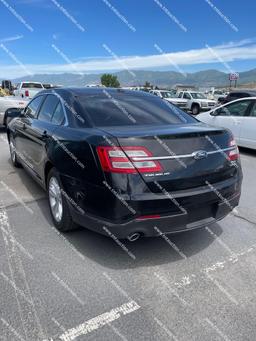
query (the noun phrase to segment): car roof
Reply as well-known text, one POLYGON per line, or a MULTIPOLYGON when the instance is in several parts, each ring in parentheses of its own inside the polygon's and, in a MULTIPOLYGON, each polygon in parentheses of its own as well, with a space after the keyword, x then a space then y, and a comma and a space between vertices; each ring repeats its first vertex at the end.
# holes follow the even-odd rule
POLYGON ((29 83, 42 84, 41 82, 31 81, 22 81, 19 83, 29 83))
POLYGON ((256 90, 249 90, 245 89, 241 89, 239 90, 234 90, 229 93, 231 94, 240 93, 244 92, 249 94, 256 95, 256 90))
POLYGON ((102 94, 102 92, 106 92, 110 94, 114 94, 118 93, 129 94, 135 96, 153 96, 148 92, 140 91, 136 91, 127 89, 117 88, 111 88, 95 87, 89 88, 91 87, 72 88, 74 87, 67 87, 65 88, 61 88, 47 89, 40 91, 40 94, 47 94, 56 92, 54 93, 65 95, 73 96, 90 95, 95 95, 102 94))

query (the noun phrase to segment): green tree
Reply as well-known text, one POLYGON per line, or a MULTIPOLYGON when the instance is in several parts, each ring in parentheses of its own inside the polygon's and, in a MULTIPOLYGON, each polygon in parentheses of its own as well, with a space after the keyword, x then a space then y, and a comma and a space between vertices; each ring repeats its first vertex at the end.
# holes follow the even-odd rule
POLYGON ((144 85, 144 88, 152 88, 152 87, 150 83, 151 82, 146 81, 144 85))
POLYGON ((111 74, 103 74, 101 77, 101 84, 107 87, 112 87, 116 88, 120 87, 120 84, 117 78, 118 77, 111 74))

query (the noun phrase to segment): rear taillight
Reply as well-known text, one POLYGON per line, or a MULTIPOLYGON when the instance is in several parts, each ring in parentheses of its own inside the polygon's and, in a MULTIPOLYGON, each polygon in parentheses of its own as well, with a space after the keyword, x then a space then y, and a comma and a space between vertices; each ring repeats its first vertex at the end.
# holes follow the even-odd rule
POLYGON ((27 90, 25 90, 25 97, 29 97, 29 91, 27 90))
POLYGON ((230 161, 234 161, 238 159, 239 157, 239 152, 235 139, 231 139, 229 143, 229 147, 236 147, 230 151, 228 151, 228 158, 230 161))
POLYGON ((160 219, 161 217, 161 215, 157 214, 153 215, 150 215, 140 216, 137 218, 135 219, 139 220, 154 219, 160 219))
POLYGON ((152 154, 149 150, 144 147, 117 147, 97 146, 97 151, 103 171, 107 172, 126 173, 137 173, 136 169, 140 172, 156 172, 162 170, 160 163, 156 161, 151 160, 147 160, 139 161, 138 158, 141 157, 143 158, 152 156, 152 154), (136 161, 132 160, 136 157, 136 161))

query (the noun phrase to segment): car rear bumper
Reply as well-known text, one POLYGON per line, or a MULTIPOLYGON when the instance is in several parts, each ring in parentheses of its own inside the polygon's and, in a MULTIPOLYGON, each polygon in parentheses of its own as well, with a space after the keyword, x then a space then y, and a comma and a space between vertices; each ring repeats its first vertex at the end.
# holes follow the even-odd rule
MULTIPOLYGON (((220 194, 219 196, 208 188, 208 192, 204 189, 199 190, 197 189, 192 192, 185 194, 186 191, 181 191, 180 195, 177 195, 177 200, 182 199, 189 204, 185 206, 185 210, 180 210, 176 212, 160 214, 160 217, 135 217, 128 221, 120 223, 115 223, 101 218, 86 214, 82 214, 73 208, 71 210, 74 221, 80 225, 102 234, 114 237, 120 239, 126 238, 135 232, 147 237, 156 236, 163 234, 177 233, 209 225, 223 218, 227 215, 239 204, 241 185, 241 177, 239 180, 235 179, 224 181, 216 187, 220 194)), ((157 196, 159 200, 166 200, 166 197, 153 195, 156 199, 157 196)), ((138 202, 137 200, 129 202, 138 208, 138 202)), ((152 212, 153 215, 158 212, 152 212)), ((143 197, 143 202, 146 200, 143 197)))

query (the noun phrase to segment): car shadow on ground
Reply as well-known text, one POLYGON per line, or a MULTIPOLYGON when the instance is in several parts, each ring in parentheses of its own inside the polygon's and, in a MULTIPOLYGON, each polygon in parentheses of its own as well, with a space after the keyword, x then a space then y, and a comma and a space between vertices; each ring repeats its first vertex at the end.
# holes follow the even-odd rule
POLYGON ((256 150, 242 147, 239 147, 239 150, 241 155, 245 155, 249 156, 256 157, 256 150))
POLYGON ((12 162, 10 156, 7 162, 11 166, 9 167, 13 169, 8 173, 8 175, 15 174, 19 177, 20 181, 26 188, 30 195, 28 195, 32 198, 29 201, 39 200, 45 198, 46 198, 46 193, 36 181, 22 168, 24 167, 15 168, 12 164, 12 162))
MULTIPOLYGON (((127 240, 114 241, 111 237, 107 237, 82 227, 74 231, 61 234, 73 247, 85 257, 90 259, 104 267, 114 269, 125 269, 141 267, 150 267, 179 261, 186 257, 188 258, 199 253, 208 247, 214 240, 213 236, 203 228, 193 230, 182 233, 168 235, 169 242, 162 237, 146 238, 141 238, 134 242, 130 242, 127 240)), ((46 200, 39 200, 38 205, 50 226, 54 226, 49 211, 48 204, 46 200)), ((211 227, 212 232, 219 237, 222 233, 222 229, 219 224, 215 223, 211 227)))

